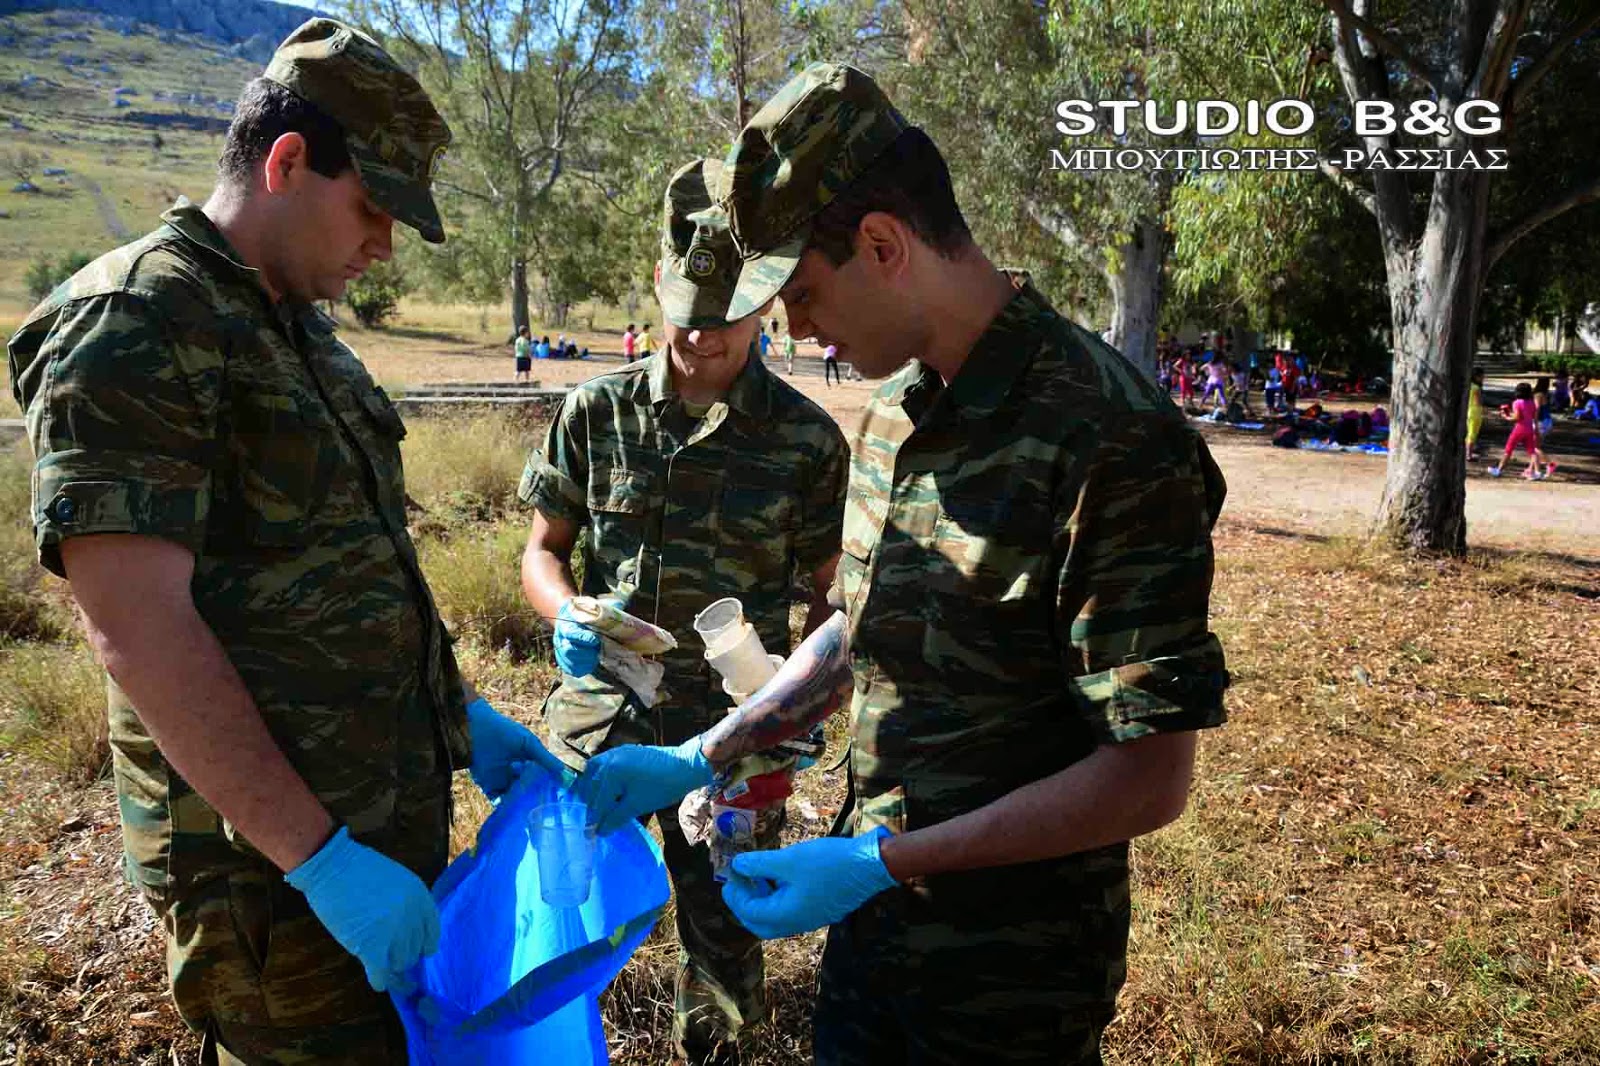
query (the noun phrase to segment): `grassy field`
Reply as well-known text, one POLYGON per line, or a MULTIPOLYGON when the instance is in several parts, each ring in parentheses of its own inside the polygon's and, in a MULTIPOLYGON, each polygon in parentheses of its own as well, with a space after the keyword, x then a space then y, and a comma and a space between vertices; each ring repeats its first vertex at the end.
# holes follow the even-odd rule
MULTIPOLYGON (((1600 692, 1599 560, 1576 544, 1567 553, 1482 550, 1462 561, 1408 562, 1354 539, 1265 523, 1245 510, 1221 523, 1214 617, 1234 671, 1230 724, 1203 739, 1194 798, 1185 819, 1139 844, 1130 978, 1107 1050, 1117 1062, 1600 1062, 1600 755, 1594 711, 1600 692)), ((107 1062, 164 1062, 195 1047, 163 997, 157 930, 118 877, 116 816, 106 781, 100 686, 58 583, 34 569, 25 515, 27 455, 13 447, 2 459, 5 644, 0 650, 0 893, 0 1037, 27 1063, 77 1063, 91 1041, 107 1062)), ((531 721, 554 675, 540 625, 521 603, 514 575, 526 523, 509 494, 537 427, 515 419, 415 420, 405 447, 424 566, 459 640, 464 669, 500 706, 531 721)), ((666 922, 606 997, 614 1061, 642 1066, 666 1062, 675 945, 666 922)), ((775 1014, 748 1061, 771 1066, 806 1061, 808 1012, 819 936, 772 944, 769 960, 775 1014)), ((840 776, 810 773, 793 805, 792 836, 818 834, 839 802, 840 776)), ((467 841, 486 810, 464 781, 457 844, 467 841)))
POLYGON ((14 192, 15 175, 0 173, 0 266, 0 331, 8 332, 30 304, 21 279, 35 257, 80 251, 94 256, 152 228, 156 218, 179 194, 202 200, 212 183, 221 134, 158 126, 129 115, 203 117, 214 122, 229 118, 215 101, 234 101, 245 81, 259 72, 256 66, 198 38, 121 34, 59 14, 16 14, 0 19, 0 36, 12 42, 0 50, 0 129, 5 129, 4 152, 29 152, 45 167, 65 169, 63 176, 34 175, 39 192, 14 192), (115 107, 116 89, 124 89, 127 107, 115 107))

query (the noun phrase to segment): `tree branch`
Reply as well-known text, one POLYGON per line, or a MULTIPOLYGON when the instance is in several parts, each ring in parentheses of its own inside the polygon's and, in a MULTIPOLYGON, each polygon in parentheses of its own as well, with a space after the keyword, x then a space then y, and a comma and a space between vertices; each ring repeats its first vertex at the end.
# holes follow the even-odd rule
POLYGON ((1503 228, 1500 232, 1489 239, 1485 256, 1485 270, 1489 268, 1519 240, 1538 227, 1564 213, 1584 204, 1600 200, 1600 174, 1569 190, 1562 195, 1547 202, 1529 213, 1519 220, 1503 228))
POLYGON ((1523 106, 1539 83, 1579 38, 1600 27, 1600 5, 1592 12, 1578 18, 1562 33, 1546 52, 1514 81, 1511 99, 1511 109, 1515 111, 1523 106))
POLYGON ((1434 70, 1393 38, 1365 17, 1355 13, 1346 0, 1322 0, 1323 4, 1341 21, 1358 30, 1377 47, 1401 63, 1437 94, 1442 80, 1434 70))
POLYGON ((1319 157, 1319 170, 1345 192, 1354 198, 1372 215, 1377 216, 1377 206, 1374 194, 1363 188, 1355 182, 1339 167, 1319 157))
POLYGON ((1497 100, 1502 97, 1514 56, 1516 43, 1526 19, 1532 0, 1514 0, 1509 4, 1503 1, 1496 9, 1486 37, 1478 68, 1462 94, 1463 99, 1479 98, 1497 100))

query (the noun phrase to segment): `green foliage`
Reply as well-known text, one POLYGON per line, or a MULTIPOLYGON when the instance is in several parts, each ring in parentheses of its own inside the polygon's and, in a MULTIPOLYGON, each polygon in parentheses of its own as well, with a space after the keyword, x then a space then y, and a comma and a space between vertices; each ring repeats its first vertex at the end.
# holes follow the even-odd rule
POLYGON ((1564 371, 1570 374, 1589 376, 1600 376, 1600 354, 1571 354, 1531 353, 1523 357, 1522 363, 1524 371, 1552 374, 1564 371))
POLYGON ((412 287, 403 269, 392 260, 373 262, 366 271, 347 286, 345 300, 361 324, 370 329, 382 325, 395 311, 401 298, 411 291, 412 287))
POLYGON ((66 252, 58 258, 52 258, 48 252, 42 253, 32 260, 25 275, 25 283, 30 297, 36 301, 44 300, 61 282, 66 280, 93 261, 93 257, 80 251, 66 252))

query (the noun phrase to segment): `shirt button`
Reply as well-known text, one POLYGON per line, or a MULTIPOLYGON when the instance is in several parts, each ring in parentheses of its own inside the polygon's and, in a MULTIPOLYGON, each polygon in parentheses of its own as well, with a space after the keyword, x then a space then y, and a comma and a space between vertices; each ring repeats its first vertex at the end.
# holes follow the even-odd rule
POLYGON ((62 522, 72 522, 75 518, 77 511, 77 504, 69 497, 62 497, 56 501, 54 508, 55 518, 62 522))

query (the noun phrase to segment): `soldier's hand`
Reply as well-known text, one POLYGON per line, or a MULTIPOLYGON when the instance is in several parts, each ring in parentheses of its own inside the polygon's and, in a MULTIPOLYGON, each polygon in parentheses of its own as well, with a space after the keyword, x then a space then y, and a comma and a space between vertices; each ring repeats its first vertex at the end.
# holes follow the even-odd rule
POLYGON ((373 989, 380 992, 405 986, 408 973, 422 957, 437 950, 440 928, 437 908, 425 883, 409 869, 351 838, 343 826, 326 845, 286 876, 288 883, 306 895, 312 910, 338 943, 361 962, 373 989))
POLYGON ((470 771, 473 780, 490 800, 498 799, 519 777, 524 764, 533 763, 565 785, 570 784, 573 774, 557 757, 550 753, 527 727, 499 713, 485 700, 480 697, 467 706, 466 710, 473 753, 470 771))
POLYGON ((576 678, 591 675, 598 665, 601 646, 601 636, 570 616, 572 601, 569 597, 560 607, 555 624, 552 642, 557 662, 563 673, 576 678))
POLYGON ((738 920, 759 938, 771 939, 800 934, 840 921, 874 896, 896 885, 880 857, 880 840, 890 832, 882 828, 855 838, 822 838, 771 851, 753 851, 734 856, 731 876, 723 888, 723 898, 738 920))
POLYGON ((710 785, 715 777, 712 767, 701 750, 701 736, 696 736, 676 747, 624 745, 592 757, 572 788, 574 794, 586 804, 601 836, 619 829, 630 820, 676 804, 693 789, 710 785))

